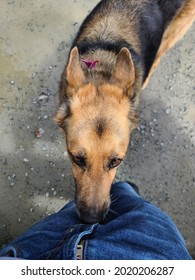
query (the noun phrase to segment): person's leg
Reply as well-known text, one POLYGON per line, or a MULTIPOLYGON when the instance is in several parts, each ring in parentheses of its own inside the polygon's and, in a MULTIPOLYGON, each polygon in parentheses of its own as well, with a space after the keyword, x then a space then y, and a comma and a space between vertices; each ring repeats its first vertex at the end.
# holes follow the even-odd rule
MULTIPOLYGON (((24 233, 10 244, 0 251, 0 256, 5 256, 10 257, 30 259, 39 259, 52 258, 52 254, 56 254, 57 250, 61 248, 65 239, 67 239, 68 233, 69 228, 78 224, 82 224, 82 222, 79 218, 76 211, 76 207, 74 202, 71 202, 66 205, 57 213, 45 218, 31 227, 24 233)), ((132 187, 126 183, 120 182, 113 185, 111 189, 111 209, 110 209, 107 217, 106 222, 120 215, 130 207, 132 207, 131 202, 135 204, 137 199, 141 199, 139 197, 132 187)))
POLYGON ((110 208, 106 217, 104 224, 129 211, 133 208, 138 206, 140 204, 138 203, 143 203, 143 199, 138 193, 138 188, 135 184, 128 182, 118 182, 114 184, 113 184, 111 188, 111 192, 110 197, 111 195, 111 203, 110 208))
MULTIPOLYGON (((39 222, 34 225, 30 228, 18 238, 12 242, 10 244, 0 251, 0 256, 5 256, 10 257, 30 259, 43 259, 55 257, 60 254, 62 254, 62 249, 65 239, 72 236, 69 233, 69 229, 73 226, 75 226, 82 223, 78 216, 76 210, 75 202, 71 202, 66 205, 57 213, 45 218, 39 222)), ((109 212, 107 221, 116 217, 120 215, 130 207, 132 207, 131 202, 135 203, 135 197, 139 199, 139 197, 134 190, 130 185, 126 183, 121 182, 113 185, 111 191, 111 208, 109 212)), ((83 227, 83 233, 85 228, 83 227)))
POLYGON ((84 258, 89 259, 190 259, 190 255, 187 251, 184 240, 171 219, 159 209, 142 198, 137 193, 128 183, 120 182, 113 185, 111 189, 111 207, 104 224, 88 225, 82 224, 77 214, 74 202, 69 203, 58 212, 44 219, 32 227, 25 233, 6 247, 0 252, 0 256, 10 256, 28 259, 56 259, 69 258, 66 254, 70 245, 73 249, 82 236, 85 240, 84 258), (77 235, 72 235, 74 230, 77 235))
POLYGON ((111 189, 111 195, 112 203, 105 223, 101 224, 97 224, 89 238, 86 238, 84 255, 85 259, 151 259, 191 259, 186 247, 184 239, 173 222, 170 217, 158 208, 141 197, 137 193, 128 183, 120 182, 113 185, 111 189))
POLYGON ((7 246, 0 251, 0 256, 6 256, 18 258, 31 259, 46 259, 51 255, 53 250, 61 246, 65 239, 69 234, 68 230, 72 225, 79 224, 80 220, 77 214, 75 204, 74 202, 71 202, 66 205, 57 213, 50 215, 34 225, 18 238, 12 242, 7 246))

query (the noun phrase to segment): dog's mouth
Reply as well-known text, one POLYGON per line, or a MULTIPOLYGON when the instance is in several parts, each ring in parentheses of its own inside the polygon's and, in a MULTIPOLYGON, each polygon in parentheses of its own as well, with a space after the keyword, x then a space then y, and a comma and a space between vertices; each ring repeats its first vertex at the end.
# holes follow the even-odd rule
POLYGON ((90 199, 88 198, 87 200, 87 195, 81 194, 81 191, 78 190, 82 188, 77 184, 76 178, 74 178, 75 182, 75 196, 76 210, 80 220, 86 224, 91 224, 102 223, 104 222, 110 207, 110 198, 108 195, 107 199, 103 200, 104 201, 98 200, 97 194, 96 196, 94 193, 94 197, 90 199))

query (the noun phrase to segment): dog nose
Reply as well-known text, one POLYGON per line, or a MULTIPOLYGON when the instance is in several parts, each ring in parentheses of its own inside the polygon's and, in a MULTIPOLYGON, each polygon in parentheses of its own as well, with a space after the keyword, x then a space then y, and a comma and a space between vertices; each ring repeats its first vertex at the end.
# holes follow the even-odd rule
POLYGON ((105 218, 108 211, 108 207, 106 205, 108 204, 106 204, 102 207, 100 209, 97 207, 87 207, 85 203, 81 202, 80 205, 77 206, 78 213, 80 217, 81 220, 85 223, 90 224, 99 223, 103 222, 105 218))

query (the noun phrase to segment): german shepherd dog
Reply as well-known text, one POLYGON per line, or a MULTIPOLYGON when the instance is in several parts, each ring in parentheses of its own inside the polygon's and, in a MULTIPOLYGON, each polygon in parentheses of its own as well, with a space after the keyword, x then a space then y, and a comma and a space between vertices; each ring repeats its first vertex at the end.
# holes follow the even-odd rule
POLYGON ((59 108, 55 117, 57 124, 64 130, 67 148, 71 163, 76 185, 75 199, 78 213, 81 219, 86 223, 94 223, 103 221, 109 209, 110 203, 110 188, 118 167, 124 158, 128 147, 131 131, 137 127, 138 120, 136 112, 140 92, 146 85, 150 76, 159 62, 162 55, 180 39, 191 25, 195 16, 195 0, 102 0, 92 11, 83 22, 73 43, 61 81, 59 99, 59 108))

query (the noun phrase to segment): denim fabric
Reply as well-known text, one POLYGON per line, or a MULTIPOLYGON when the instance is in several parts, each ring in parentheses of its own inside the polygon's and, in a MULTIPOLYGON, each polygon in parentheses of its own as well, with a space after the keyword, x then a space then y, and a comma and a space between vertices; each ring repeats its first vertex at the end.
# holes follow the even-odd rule
POLYGON ((62 259, 76 259, 76 249, 82 237, 85 241, 84 246, 84 259, 110 259, 119 259, 154 260, 183 259, 187 260, 192 258, 188 252, 183 238, 172 220, 162 211, 139 196, 128 183, 120 182, 113 185, 111 189, 111 195, 112 201, 110 209, 104 224, 95 224, 91 225, 83 224, 77 215, 74 201, 67 204, 58 212, 44 219, 33 226, 26 232, 14 241, 0 251, 0 256, 8 256, 25 259, 53 259, 57 260, 62 259))

